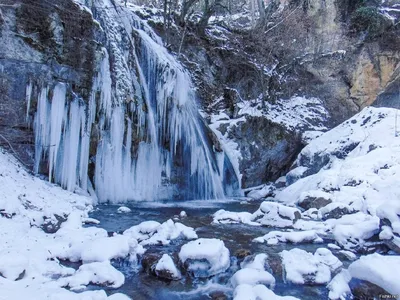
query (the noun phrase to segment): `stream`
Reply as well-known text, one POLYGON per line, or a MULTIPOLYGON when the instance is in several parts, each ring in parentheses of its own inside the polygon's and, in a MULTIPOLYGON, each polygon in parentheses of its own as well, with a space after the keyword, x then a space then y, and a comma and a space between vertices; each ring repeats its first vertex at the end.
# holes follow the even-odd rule
MULTIPOLYGON (((124 213, 117 213, 118 205, 99 205, 91 212, 90 217, 101 221, 96 225, 90 225, 103 228, 109 232, 116 232, 121 233, 125 230, 144 221, 154 220, 162 223, 170 219, 194 228, 199 238, 217 238, 223 240, 231 255, 231 266, 227 271, 207 279, 191 278, 187 276, 178 281, 166 281, 145 272, 139 261, 138 265, 133 265, 126 261, 113 261, 113 265, 125 275, 125 284, 118 289, 108 289, 107 292, 111 294, 121 292, 135 299, 141 300, 148 299, 166 300, 179 299, 228 299, 220 296, 224 293, 228 298, 232 298, 233 290, 229 285, 229 279, 240 267, 240 262, 244 260, 236 257, 237 253, 246 249, 252 254, 266 253, 270 257, 269 264, 276 281, 274 292, 283 296, 289 295, 304 299, 327 299, 328 289, 322 285, 297 285, 285 282, 279 256, 280 251, 298 248, 311 252, 321 247, 327 247, 328 240, 317 244, 289 244, 281 243, 274 245, 252 242, 253 239, 274 230, 282 230, 277 228, 262 227, 240 224, 212 224, 212 216, 217 210, 222 209, 235 212, 246 211, 253 212, 257 210, 260 205, 260 201, 243 201, 243 199, 232 199, 234 200, 195 201, 131 202, 125 206, 130 208, 132 212, 124 213), (180 211, 187 212, 187 217, 179 218, 180 211)), ((147 251, 144 256, 150 253, 167 253, 172 256, 177 255, 182 245, 188 242, 187 240, 177 240, 166 246, 146 246, 147 251)), ((343 261, 345 266, 350 262, 343 261)), ((336 255, 336 250, 330 250, 336 255)))

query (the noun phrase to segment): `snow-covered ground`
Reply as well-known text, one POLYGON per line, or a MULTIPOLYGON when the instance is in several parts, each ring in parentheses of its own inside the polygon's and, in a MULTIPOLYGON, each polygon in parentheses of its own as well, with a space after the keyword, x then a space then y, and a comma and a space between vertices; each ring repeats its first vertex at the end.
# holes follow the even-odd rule
MULTIPOLYGON (((109 260, 115 257, 136 256, 137 243, 129 241, 120 235, 109 238, 105 230, 92 227, 84 228, 82 225, 93 203, 90 198, 70 193, 54 185, 33 176, 23 169, 17 160, 0 149, 0 242, 0 299, 107 299, 105 291, 85 291, 85 286, 89 284, 102 284, 117 287, 124 283, 124 276, 111 265, 109 260), (60 258, 86 262, 77 270, 63 266, 60 262, 60 258), (71 291, 63 288, 68 287, 71 291), (81 292, 76 293, 71 290, 81 292)), ((130 299, 125 296, 116 294, 108 298, 112 299, 130 299)))

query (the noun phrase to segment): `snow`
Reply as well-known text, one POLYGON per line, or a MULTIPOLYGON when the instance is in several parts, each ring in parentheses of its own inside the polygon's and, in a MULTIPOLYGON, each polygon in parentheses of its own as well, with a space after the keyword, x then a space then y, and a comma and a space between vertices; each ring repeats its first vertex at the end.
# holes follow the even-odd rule
POLYGON ((117 211, 119 213, 127 213, 131 212, 131 209, 127 207, 123 206, 122 206, 118 208, 117 211))
POLYGON ((385 202, 394 199, 398 199, 400 192, 398 181, 400 169, 400 139, 394 135, 394 129, 397 110, 388 108, 375 108, 369 107, 364 109, 358 114, 309 143, 301 152, 296 161, 294 170, 288 173, 287 178, 298 178, 299 168, 302 174, 310 175, 298 180, 278 193, 275 197, 285 203, 293 204, 300 202, 302 194, 311 191, 318 191, 329 193, 333 201, 346 205, 353 210, 375 214, 376 209, 385 202))
POLYGON ((113 288, 118 288, 124 284, 125 278, 123 274, 112 266, 108 260, 103 262, 98 262, 83 264, 72 276, 61 279, 60 282, 62 286, 68 287, 72 290, 77 291, 84 289, 86 285, 90 284, 105 285, 109 286, 113 288))
POLYGON ((351 249, 355 247, 363 247, 364 241, 370 238, 379 232, 379 218, 370 216, 367 220, 356 224, 342 224, 336 225, 333 230, 333 234, 338 244, 346 249, 351 249))
POLYGON ((183 264, 188 264, 187 270, 193 273, 195 277, 207 277, 226 271, 230 265, 230 252, 225 246, 223 241, 215 238, 211 239, 201 238, 183 245, 179 253, 179 258, 183 264))
POLYGON ((354 262, 349 266, 348 270, 352 277, 367 281, 377 285, 381 287, 385 290, 393 295, 400 295, 400 287, 398 277, 394 275, 399 273, 397 272, 400 268, 400 256, 383 256, 379 254, 375 253, 374 254, 363 256, 358 260, 354 262))
POLYGON ((246 212, 230 212, 222 209, 213 214, 213 223, 218 224, 235 224, 240 223, 257 226, 260 226, 260 224, 256 222, 251 221, 253 217, 254 216, 250 213, 246 212))
POLYGON ((268 245, 275 245, 279 243, 279 242, 284 243, 319 243, 323 242, 322 238, 318 235, 316 231, 312 230, 306 231, 296 231, 288 232, 276 231, 272 231, 261 237, 255 238, 254 241, 260 243, 267 242, 268 245))
POLYGON ((171 219, 161 224, 155 221, 145 221, 128 229, 124 231, 123 235, 128 237, 134 239, 138 240, 140 245, 144 246, 147 245, 168 245, 171 240, 182 239, 195 239, 198 237, 193 228, 189 227, 177 222, 175 223, 171 219))
POLYGON ((234 300, 297 300, 299 299, 291 296, 281 296, 277 295, 272 291, 265 286, 263 285, 257 285, 253 286, 248 284, 244 284, 237 286, 234 292, 234 300))
POLYGON ((260 207, 253 215, 253 220, 265 226, 278 227, 284 228, 285 227, 291 227, 301 215, 300 211, 296 208, 283 205, 278 203, 265 201, 260 205, 260 207))
POLYGON ((327 286, 329 290, 329 296, 328 294, 329 299, 334 299, 334 300, 338 299, 343 300, 347 299, 350 294, 351 296, 351 291, 349 285, 350 279, 351 281, 351 276, 348 270, 343 269, 340 273, 339 273, 331 280, 327 286))
POLYGON ((282 263, 286 273, 286 280, 298 284, 305 284, 309 283, 314 284, 327 284, 331 279, 331 273, 339 268, 343 264, 327 249, 321 248, 317 249, 314 255, 301 249, 295 248, 289 251, 285 250, 281 252, 282 263))
POLYGON ((273 186, 271 185, 265 185, 260 189, 250 191, 247 195, 247 197, 258 200, 266 197, 271 194, 274 190, 273 186))
MULTIPOLYGON (((92 207, 93 199, 66 191, 50 183, 34 177, 21 167, 15 158, 0 149, 0 210, 3 215, 0 219, 0 238, 1 242, 0 257, 0 281, 1 299, 108 299, 105 291, 85 291, 81 293, 74 293, 62 288, 69 283, 80 290, 89 282, 100 283, 108 282, 111 286, 119 286, 123 281, 123 275, 112 267, 107 259, 116 256, 123 256, 128 254, 122 240, 122 235, 108 238, 105 230, 99 228, 82 226, 92 207), (82 265, 78 271, 62 266, 58 260, 62 258, 69 258, 73 261, 80 261, 82 258, 90 260, 105 260, 82 265), (40 227, 48 222, 52 222, 57 230, 51 234, 45 233, 40 227), (84 249, 86 245, 96 245, 100 248, 92 252, 84 249), (65 220, 58 230, 57 223, 61 219, 65 220)), ((136 254, 136 249, 129 249, 129 254, 136 254)))
POLYGON ((249 268, 244 268, 242 269, 237 271, 232 277, 230 281, 231 285, 235 288, 240 285, 245 284, 255 285, 259 284, 263 284, 269 286, 272 290, 275 284, 275 278, 268 272, 264 270, 255 269, 249 268))
POLYGON ((155 270, 156 273, 163 271, 165 271, 169 273, 174 280, 177 280, 181 278, 182 276, 180 272, 175 265, 171 257, 167 254, 163 254, 163 255, 156 265, 155 270))
POLYGON ((268 255, 264 253, 259 253, 261 254, 258 254, 254 257, 246 257, 244 261, 240 264, 241 268, 245 268, 259 270, 264 271, 267 264, 268 255))

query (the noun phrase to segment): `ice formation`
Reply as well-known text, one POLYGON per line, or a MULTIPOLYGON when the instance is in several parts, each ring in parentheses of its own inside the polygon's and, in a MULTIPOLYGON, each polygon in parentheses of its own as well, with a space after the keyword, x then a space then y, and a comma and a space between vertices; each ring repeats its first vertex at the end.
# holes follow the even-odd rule
MULTIPOLYGON (((199 114, 193 85, 189 76, 175 59, 162 45, 161 41, 149 26, 126 8, 117 7, 113 10, 96 10, 94 6, 93 14, 104 29, 107 40, 107 49, 103 47, 101 62, 92 83, 92 91, 87 100, 74 93, 69 84, 60 82, 54 86, 33 87, 30 81, 26 87, 27 117, 29 122, 29 108, 37 96, 37 109, 34 122, 35 138, 35 173, 48 172, 49 180, 59 183, 71 192, 79 188, 93 193, 92 181, 99 200, 117 202, 136 200, 168 199, 177 196, 188 199, 216 199, 225 197, 224 185, 228 191, 235 190, 229 183, 239 186, 230 162, 224 153, 213 150, 213 143, 199 114)), ((113 7, 109 0, 97 0, 99 6, 113 7)))

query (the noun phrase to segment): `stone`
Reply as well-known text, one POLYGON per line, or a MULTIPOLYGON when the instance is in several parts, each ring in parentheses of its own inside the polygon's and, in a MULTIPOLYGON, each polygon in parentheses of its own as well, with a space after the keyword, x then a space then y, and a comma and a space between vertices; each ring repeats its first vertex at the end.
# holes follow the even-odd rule
POLYGON ((333 200, 322 198, 324 197, 318 197, 306 196, 302 202, 298 203, 298 207, 299 206, 305 210, 310 210, 308 209, 314 208, 319 209, 333 202, 331 201, 333 200))
POLYGON ((242 259, 252 254, 250 250, 248 249, 239 249, 235 251, 234 256, 235 256, 239 259, 242 259))

